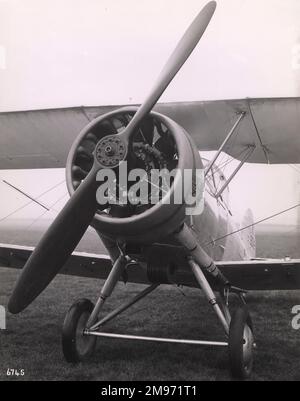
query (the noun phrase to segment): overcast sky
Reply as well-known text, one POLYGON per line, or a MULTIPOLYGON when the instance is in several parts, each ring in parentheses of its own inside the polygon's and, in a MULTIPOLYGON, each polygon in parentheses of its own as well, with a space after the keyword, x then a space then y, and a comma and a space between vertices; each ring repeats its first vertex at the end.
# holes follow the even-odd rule
MULTIPOLYGON (((0 111, 21 110, 86 105, 137 103, 142 101, 170 53, 191 21, 206 2, 201 0, 63 0, 0 0, 0 111)), ((216 13, 199 46, 162 97, 161 101, 197 100, 254 97, 300 96, 300 0, 219 0, 216 13)), ((248 205, 253 208, 256 216, 260 218, 299 202, 298 173, 291 167, 245 166, 232 188, 232 198, 237 207, 248 205)), ((44 177, 44 173, 35 172, 33 184, 33 173, 0 172, 0 178, 7 178, 21 186, 30 193, 38 194, 42 192, 45 184, 36 184, 44 177)), ((1 184, 0 218, 25 200, 1 184)), ((61 180, 63 172, 59 170, 47 173, 49 186, 61 180)), ((295 212, 273 221, 277 223, 293 224, 297 216, 295 212)), ((36 212, 25 209, 30 217, 36 212)), ((48 202, 55 202, 55 197, 48 202)))
MULTIPOLYGON (((186 28, 206 2, 201 0, 52 0, 0 0, 0 43, 6 54, 6 68, 0 71, 0 110, 9 110, 81 105, 115 104, 141 101, 169 55, 186 28)), ((219 0, 216 13, 203 39, 193 55, 163 96, 162 100, 190 100, 244 97, 299 96, 300 89, 296 82, 297 75, 295 50, 300 37, 300 0, 219 0)))

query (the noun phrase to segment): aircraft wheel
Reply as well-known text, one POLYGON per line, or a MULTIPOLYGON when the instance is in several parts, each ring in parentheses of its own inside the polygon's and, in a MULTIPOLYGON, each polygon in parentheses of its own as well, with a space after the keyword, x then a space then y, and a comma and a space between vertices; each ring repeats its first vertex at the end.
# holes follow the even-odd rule
POLYGON ((239 307, 232 316, 229 333, 229 354, 230 368, 232 376, 237 379, 245 379, 249 378, 252 372, 253 366, 254 343, 253 326, 247 307, 239 307))
POLYGON ((86 299, 81 299, 74 303, 67 313, 63 324, 62 337, 62 347, 64 356, 67 362, 73 363, 77 363, 82 361, 92 354, 95 348, 97 339, 95 336, 87 336, 82 333, 86 327, 86 324, 94 306, 92 302, 86 299))

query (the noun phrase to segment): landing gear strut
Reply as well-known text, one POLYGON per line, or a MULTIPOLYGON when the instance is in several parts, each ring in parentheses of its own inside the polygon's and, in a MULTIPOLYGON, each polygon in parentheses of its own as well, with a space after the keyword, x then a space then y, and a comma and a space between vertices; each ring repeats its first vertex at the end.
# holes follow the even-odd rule
POLYGON ((189 264, 199 285, 215 312, 224 330, 226 338, 224 342, 178 339, 106 333, 101 331, 102 326, 113 319, 124 311, 156 289, 158 284, 151 285, 142 291, 133 298, 117 308, 99 321, 99 315, 105 301, 111 294, 119 280, 122 276, 130 258, 121 253, 115 261, 111 271, 101 291, 100 296, 95 306, 90 301, 81 300, 74 304, 67 314, 63 329, 63 353, 68 362, 80 362, 87 358, 94 350, 97 337, 116 338, 122 339, 186 344, 224 347, 228 347, 231 374, 238 379, 245 379, 250 376, 253 364, 253 351, 255 347, 252 324, 243 295, 239 289, 234 290, 240 297, 242 304, 231 317, 228 305, 228 294, 231 288, 225 286, 218 301, 205 275, 193 256, 189 257, 189 264))
POLYGON ((251 375, 253 366, 253 356, 255 345, 253 331, 253 326, 246 303, 244 295, 246 291, 232 286, 215 264, 211 258, 201 247, 197 241, 190 227, 184 224, 175 235, 177 239, 187 250, 190 257, 189 262, 190 266, 199 285, 209 302, 213 307, 225 331, 228 341, 230 370, 233 377, 239 379, 247 379, 251 375), (200 266, 209 274, 212 276, 222 289, 220 292, 220 307, 217 301, 216 297, 200 266), (235 311, 232 318, 229 309, 228 296, 230 292, 235 293, 240 299, 242 306, 235 311))

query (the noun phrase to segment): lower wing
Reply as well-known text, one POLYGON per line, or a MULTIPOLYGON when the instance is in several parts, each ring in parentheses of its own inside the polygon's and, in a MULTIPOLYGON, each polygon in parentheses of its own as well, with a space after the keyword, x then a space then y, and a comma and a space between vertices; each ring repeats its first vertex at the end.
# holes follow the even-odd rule
MULTIPOLYGON (((257 259, 249 261, 216 262, 216 264, 233 285, 249 290, 293 290, 300 289, 300 259, 285 259, 281 260, 273 259, 257 259)), ((112 266, 109 256, 104 254, 100 255, 88 253, 74 252, 60 273, 63 274, 91 278, 104 279, 106 278, 112 266)), ((33 247, 22 246, 6 244, 0 244, 0 266, 4 267, 21 269, 24 265, 33 250, 33 247)), ((187 265, 183 264, 174 269, 167 275, 168 279, 163 283, 193 286, 197 285, 187 265)), ((147 266, 136 263, 130 263, 127 269, 126 281, 137 283, 148 284, 152 282, 147 266)))

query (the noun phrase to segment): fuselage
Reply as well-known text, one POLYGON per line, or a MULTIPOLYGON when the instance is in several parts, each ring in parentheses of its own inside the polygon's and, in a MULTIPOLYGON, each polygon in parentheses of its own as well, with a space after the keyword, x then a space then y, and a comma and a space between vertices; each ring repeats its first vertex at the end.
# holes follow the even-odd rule
POLYGON ((242 222, 237 221, 231 210, 229 186, 227 184, 227 180, 222 170, 216 163, 211 166, 208 173, 207 168, 210 162, 201 155, 191 139, 192 146, 195 160, 196 168, 206 171, 204 183, 204 207, 202 213, 187 219, 186 223, 192 227, 195 235, 199 243, 209 256, 216 261, 227 261, 248 260, 256 256, 255 241, 255 235, 253 226, 234 234, 238 229, 253 224, 253 219, 252 212, 248 210, 242 222))
POLYGON ((206 185, 205 192, 205 204, 203 212, 200 216, 193 216, 189 223, 192 227, 195 234, 199 242, 207 253, 216 261, 227 260, 235 261, 236 260, 247 260, 255 257, 255 242, 252 237, 255 234, 248 229, 246 235, 241 232, 233 234, 239 227, 242 227, 243 223, 237 223, 230 209, 230 201, 228 196, 226 201, 222 198, 216 199, 206 185))
POLYGON ((203 212, 199 215, 195 215, 192 219, 188 219, 187 223, 192 226, 194 232, 200 244, 207 253, 216 261, 229 260, 233 261, 250 259, 256 257, 255 240, 255 234, 252 226, 240 232, 235 233, 238 229, 253 224, 253 219, 252 212, 248 210, 242 222, 237 220, 232 211, 230 201, 230 192, 227 180, 222 170, 216 163, 211 166, 208 173, 206 169, 210 162, 200 155, 196 147, 194 153, 198 161, 198 169, 200 165, 206 171, 204 185, 204 205, 203 212), (220 193, 221 187, 223 189, 220 193))

